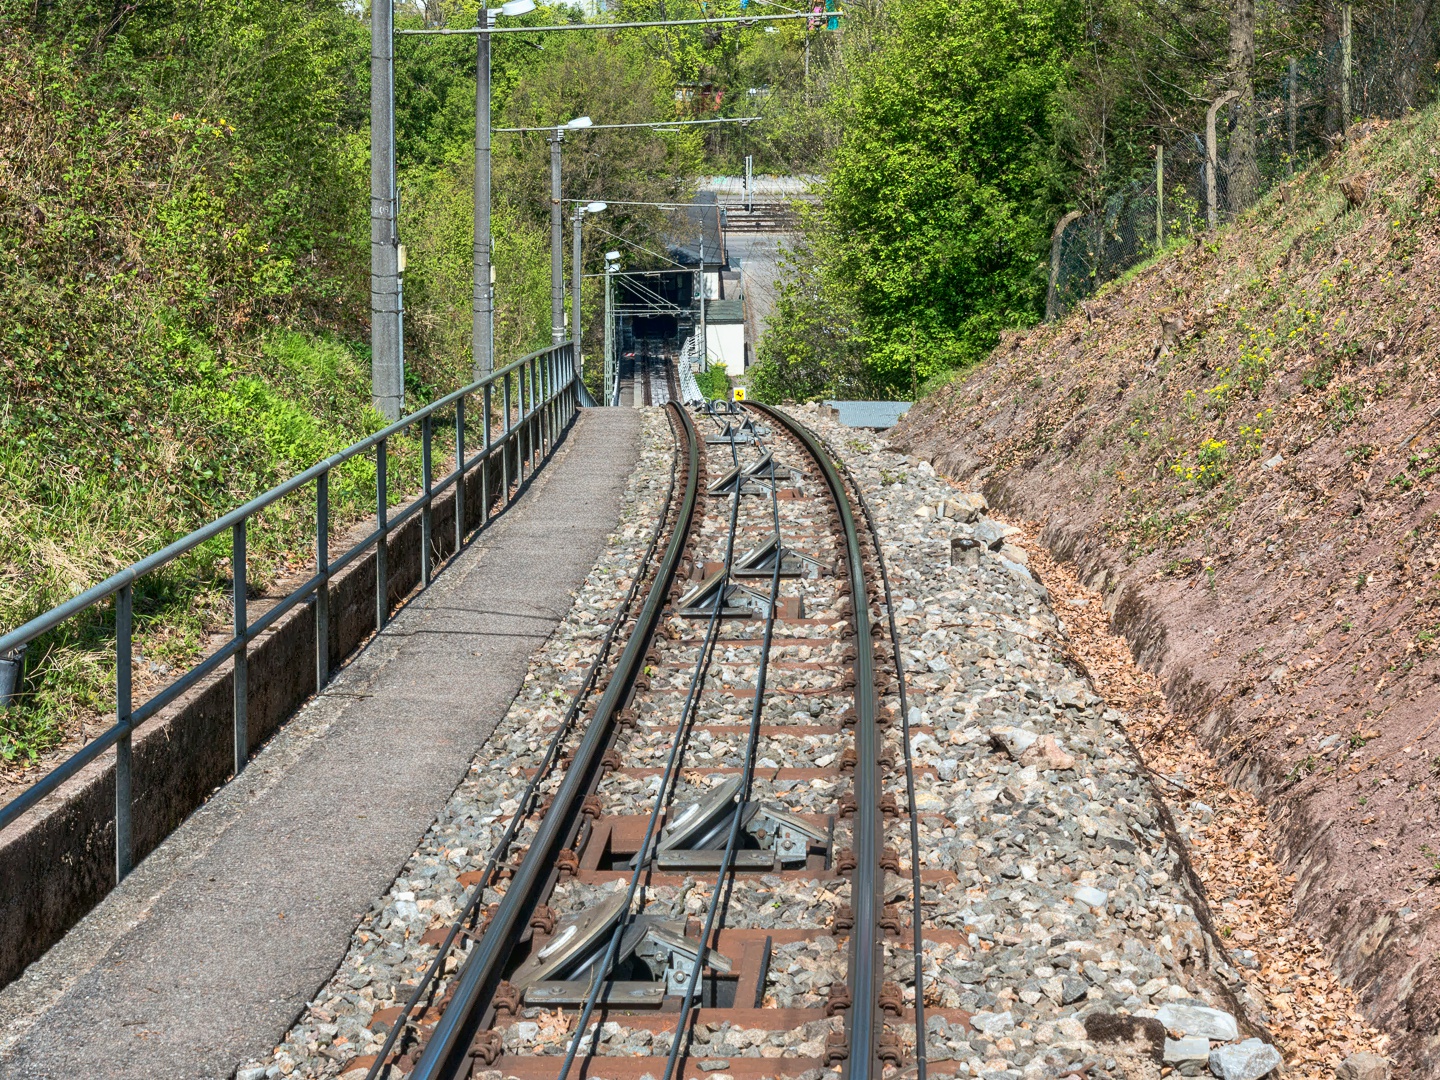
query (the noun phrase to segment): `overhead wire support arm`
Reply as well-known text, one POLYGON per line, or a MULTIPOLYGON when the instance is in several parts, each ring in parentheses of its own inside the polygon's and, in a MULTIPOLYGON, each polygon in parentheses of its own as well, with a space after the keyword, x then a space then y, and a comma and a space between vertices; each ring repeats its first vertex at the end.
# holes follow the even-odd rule
MULTIPOLYGON (((398 36, 455 36, 590 30, 607 30, 689 26, 710 26, 722 24, 736 24, 747 26, 766 21, 818 18, 814 12, 806 12, 700 19, 582 23, 539 26, 504 26, 461 28, 398 29, 393 32, 398 36)), ((844 17, 844 11, 824 12, 826 18, 844 17)))
MULTIPOLYGON (((688 126, 735 123, 745 125, 762 120, 758 115, 748 117, 718 118, 609 124, 592 124, 576 130, 585 131, 627 129, 666 129, 688 126)), ((492 129, 496 133, 529 133, 552 132, 557 125, 499 128, 492 129)), ((646 204, 642 205, 668 205, 668 204, 646 204)), ((564 200, 568 202, 577 200, 564 200)))

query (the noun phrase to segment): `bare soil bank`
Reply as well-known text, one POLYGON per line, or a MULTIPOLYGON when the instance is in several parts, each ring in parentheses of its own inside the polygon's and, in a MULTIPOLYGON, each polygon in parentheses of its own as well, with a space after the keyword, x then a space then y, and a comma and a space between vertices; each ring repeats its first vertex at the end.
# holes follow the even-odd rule
POLYGON ((1319 937, 1373 1020, 1389 1032, 1399 1076, 1440 1077, 1440 564, 1440 113, 1431 111, 1361 133, 1343 152, 1286 185, 1212 243, 1186 246, 1110 288, 1060 322, 1006 337, 991 359, 917 405, 890 441, 956 479, 980 486, 1002 508, 1047 523, 1043 541, 1107 596, 1106 609, 1142 665, 1159 676, 1171 706, 1189 716, 1234 785, 1255 792, 1267 809, 1279 859, 1295 877, 1296 916, 1319 937))

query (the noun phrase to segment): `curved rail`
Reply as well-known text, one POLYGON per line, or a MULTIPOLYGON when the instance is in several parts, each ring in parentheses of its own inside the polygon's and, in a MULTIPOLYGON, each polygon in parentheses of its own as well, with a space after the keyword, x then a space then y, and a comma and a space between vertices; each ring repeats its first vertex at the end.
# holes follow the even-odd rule
POLYGON ((857 527, 843 481, 826 447, 811 430, 779 409, 751 402, 749 406, 781 424, 804 445, 818 465, 833 496, 845 538, 846 560, 850 578, 855 641, 855 794, 854 852, 856 860, 850 895, 855 924, 851 937, 850 972, 853 1003, 848 1011, 846 1076, 851 1080, 866 1080, 883 1075, 879 1058, 880 1016, 878 998, 883 968, 879 927, 881 913, 879 864, 883 839, 880 817, 878 704, 874 681, 874 658, 868 595, 857 527))
POLYGON ((916 1054, 916 1080, 927 1080, 928 1070, 927 1034, 925 1024, 923 954, 923 910, 921 893, 920 850, 914 765, 904 663, 891 586, 878 529, 859 484, 849 467, 842 459, 839 466, 854 492, 856 503, 868 527, 882 588, 898 686, 902 746, 905 772, 911 853, 912 921, 912 943, 914 958, 916 1054))
POLYGON ((547 875, 553 868, 563 838, 571 831, 579 814, 581 799, 600 763, 612 723, 642 667, 644 653, 657 624, 687 541, 697 501, 701 441, 689 415, 676 407, 689 442, 687 483, 672 534, 634 629, 551 804, 493 919, 461 969, 451 1004, 444 1011, 411 1075, 411 1080, 438 1080, 453 1073, 452 1059, 462 1049, 486 1010, 518 930, 523 929, 547 875))
POLYGON ((630 619, 634 603, 669 519, 675 492, 679 459, 679 423, 675 420, 676 453, 672 461, 667 491, 654 532, 637 566, 635 575, 574 695, 561 722, 556 728, 538 768, 527 784, 501 837, 495 845, 478 881, 471 887, 470 898, 452 925, 435 956, 410 995, 400 1014, 392 1023, 382 1046, 366 1074, 365 1080, 376 1080, 390 1063, 390 1056, 420 1002, 433 993, 438 974, 462 928, 474 923, 486 890, 494 882, 500 861, 506 854, 533 804, 540 786, 558 760, 562 744, 572 730, 584 703, 593 691, 620 627, 630 619))

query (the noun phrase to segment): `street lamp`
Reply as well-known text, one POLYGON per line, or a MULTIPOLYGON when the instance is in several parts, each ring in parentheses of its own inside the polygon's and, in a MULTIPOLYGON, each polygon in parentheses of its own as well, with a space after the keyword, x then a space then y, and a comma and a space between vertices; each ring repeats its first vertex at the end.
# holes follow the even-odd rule
MULTIPOLYGON (((491 69, 490 36, 487 32, 477 34, 477 70, 474 215, 474 265, 472 307, 472 333, 475 377, 480 378, 493 371, 493 317, 494 299, 493 286, 490 190, 491 176, 491 69)), ((510 0, 499 8, 483 8, 486 30, 493 28, 499 16, 513 17, 523 15, 535 10, 535 0, 510 0)))
POLYGON ((565 339, 563 268, 563 227, 561 173, 561 147, 566 130, 582 130, 592 126, 593 122, 589 116, 579 116, 561 125, 556 126, 548 140, 551 148, 551 214, 552 280, 551 284, 552 318, 552 345, 560 345, 565 339))
POLYGON ((583 366, 581 320, 581 292, 582 270, 581 246, 582 236, 581 224, 584 215, 601 213, 607 209, 607 204, 602 201, 593 201, 586 204, 576 206, 572 217, 573 229, 572 272, 572 340, 574 344, 576 370, 583 383, 583 366))

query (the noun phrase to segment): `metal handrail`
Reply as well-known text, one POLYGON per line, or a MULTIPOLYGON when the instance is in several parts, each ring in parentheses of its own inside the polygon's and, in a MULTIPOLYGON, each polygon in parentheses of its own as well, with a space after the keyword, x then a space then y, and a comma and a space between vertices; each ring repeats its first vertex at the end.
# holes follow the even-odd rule
MULTIPOLYGON (((502 454, 502 497, 508 500, 512 483, 526 479, 526 462, 533 473, 536 452, 547 457, 579 404, 572 341, 535 351, 433 402, 330 457, 0 637, 0 655, 18 648, 113 596, 115 600, 116 723, 0 809, 0 829, 4 829, 112 746, 116 747, 115 865, 117 883, 134 867, 131 822, 131 735, 135 727, 181 696, 227 660, 234 660, 234 776, 242 772, 249 755, 247 647, 250 641, 304 601, 316 605, 316 690, 322 689, 329 678, 329 583, 336 574, 372 547, 376 549, 376 630, 383 628, 389 616, 387 546, 389 535, 418 513, 422 521, 421 589, 432 582, 431 515, 435 498, 455 485, 455 553, 465 542, 464 479, 472 469, 502 454), (227 531, 232 533, 233 627, 231 638, 180 677, 136 707, 131 686, 133 586, 137 580, 227 531), (313 481, 316 501, 316 569, 314 574, 252 623, 246 614, 247 526, 250 518, 313 481), (339 466, 373 449, 376 467, 376 527, 333 560, 329 555, 329 473, 339 466), (422 432, 422 493, 392 517, 387 492, 387 441, 419 424, 422 432), (433 416, 454 405, 455 468, 437 481, 431 475, 433 416), (481 394, 483 448, 467 459, 465 447, 465 400, 481 394), (499 384, 504 429, 492 433, 492 408, 499 384), (511 474, 511 444, 515 449, 515 475, 511 474)), ((490 520, 488 474, 482 471, 480 525, 490 520)))

